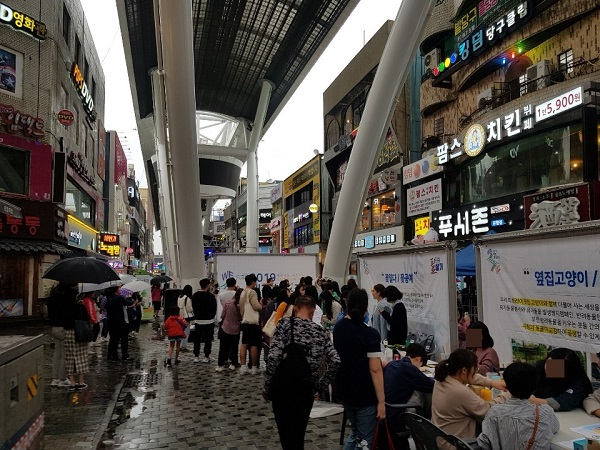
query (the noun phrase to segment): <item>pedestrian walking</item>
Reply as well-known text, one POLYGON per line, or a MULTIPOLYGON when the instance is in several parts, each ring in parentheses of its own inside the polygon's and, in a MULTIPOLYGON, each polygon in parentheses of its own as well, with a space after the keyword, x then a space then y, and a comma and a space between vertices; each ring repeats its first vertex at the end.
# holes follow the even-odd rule
POLYGON ((161 307, 162 293, 159 282, 154 282, 151 287, 151 297, 154 310, 153 318, 158 318, 161 307))
POLYGON ((65 367, 70 382, 69 391, 84 390, 88 387, 84 380, 84 375, 89 371, 88 354, 88 342, 77 342, 75 334, 75 320, 89 321, 90 319, 82 300, 78 298, 77 292, 74 287, 67 291, 65 298, 67 302, 65 329, 65 367))
POLYGON ((128 349, 129 319, 127 311, 127 307, 131 306, 133 303, 132 299, 126 300, 120 293, 120 286, 113 286, 104 291, 107 298, 107 321, 109 329, 110 337, 107 354, 107 360, 112 361, 119 360, 118 353, 119 343, 121 346, 122 360, 130 360, 128 349))
POLYGON ((54 348, 52 364, 52 377, 51 386, 60 387, 69 387, 70 381, 66 378, 65 361, 65 352, 64 348, 65 332, 64 328, 67 317, 66 310, 68 306, 69 300, 76 293, 74 285, 61 282, 53 288, 47 303, 49 320, 52 327, 51 332, 54 342, 54 348))
POLYGON ((210 279, 206 278, 200 280, 200 290, 193 294, 192 299, 192 304, 195 321, 194 362, 201 362, 208 363, 211 361, 210 357, 212 349, 212 343, 214 335, 214 327, 217 308, 217 301, 214 295, 210 291, 210 279), (204 358, 200 360, 200 347, 202 342, 204 342, 204 358))
POLYGON ((218 373, 224 371, 226 361, 229 357, 230 362, 229 370, 235 370, 238 360, 237 355, 240 336, 241 316, 239 308, 240 297, 243 291, 242 289, 238 289, 233 298, 225 302, 221 315, 221 323, 219 333, 220 344, 218 358, 218 367, 215 369, 218 373))
POLYGON ((187 351, 187 345, 191 330, 191 327, 194 322, 194 314, 192 304, 192 285, 184 285, 183 291, 180 295, 177 300, 177 306, 179 307, 181 315, 185 319, 187 324, 185 332, 185 336, 180 345, 180 349, 183 351, 187 351))
POLYGON ((294 316, 282 319, 276 327, 267 361, 267 370, 265 384, 265 397, 271 400, 281 444, 284 450, 304 450, 304 437, 315 395, 322 390, 327 390, 330 383, 334 378, 340 366, 340 360, 327 331, 320 325, 312 321, 316 305, 314 299, 308 296, 301 296, 295 300, 294 316), (320 370, 326 365, 326 371, 320 370))
POLYGON ((254 273, 245 276, 246 287, 241 295, 239 305, 241 318, 242 343, 240 347, 240 355, 241 371, 248 371, 248 366, 246 365, 247 357, 247 351, 250 350, 250 355, 252 367, 251 371, 254 375, 258 373, 258 368, 259 348, 262 343, 262 331, 260 325, 260 313, 262 306, 254 289, 258 280, 254 273))
POLYGON ((169 348, 167 358, 163 364, 167 367, 172 367, 172 353, 175 348, 175 366, 180 363, 179 357, 180 351, 180 346, 182 341, 186 335, 185 330, 188 324, 180 314, 180 310, 178 306, 173 306, 171 310, 170 314, 163 325, 168 337, 169 343, 169 348))

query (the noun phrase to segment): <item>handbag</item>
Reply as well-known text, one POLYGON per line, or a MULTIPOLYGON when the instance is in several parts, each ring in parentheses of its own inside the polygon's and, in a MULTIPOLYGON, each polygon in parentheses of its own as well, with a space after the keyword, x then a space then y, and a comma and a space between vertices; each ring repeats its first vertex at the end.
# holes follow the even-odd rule
POLYGON ((382 449, 395 450, 394 444, 389 428, 386 418, 377 422, 374 434, 372 450, 382 449), (385 428, 385 433, 380 437, 379 433, 383 425, 385 428), (385 444, 387 439, 387 445, 385 444))
MULTIPOLYGON (((243 317, 241 323, 246 324, 258 325, 260 318, 259 311, 254 310, 251 303, 248 298, 244 304, 243 317)), ((246 289, 242 294, 242 296, 248 297, 248 293, 249 289, 246 289)))
POLYGON ((270 317, 262 329, 262 332, 270 338, 272 337, 274 333, 276 328, 275 321, 276 311, 273 311, 270 317))
POLYGON ((195 320, 195 316, 192 314, 191 316, 190 314, 187 307, 187 302, 189 298, 190 297, 186 296, 184 302, 185 319, 188 323, 193 320, 195 320))

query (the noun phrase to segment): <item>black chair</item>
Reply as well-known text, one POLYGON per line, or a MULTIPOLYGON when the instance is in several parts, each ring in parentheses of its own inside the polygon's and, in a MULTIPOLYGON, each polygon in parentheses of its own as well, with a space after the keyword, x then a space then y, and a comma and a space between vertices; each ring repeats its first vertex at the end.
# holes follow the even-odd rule
POLYGON ((406 412, 399 417, 400 422, 406 426, 410 431, 417 450, 476 450, 480 448, 475 443, 467 442, 455 436, 447 434, 430 421, 414 413, 406 412))

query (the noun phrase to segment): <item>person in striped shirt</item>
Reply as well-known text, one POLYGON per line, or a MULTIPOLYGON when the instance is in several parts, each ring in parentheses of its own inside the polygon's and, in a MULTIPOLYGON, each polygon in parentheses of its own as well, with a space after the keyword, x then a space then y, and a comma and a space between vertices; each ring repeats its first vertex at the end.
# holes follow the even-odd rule
POLYGON ((559 431, 560 425, 552 407, 547 404, 536 405, 529 400, 535 388, 536 376, 536 369, 531 365, 520 362, 516 362, 509 365, 505 370, 503 375, 506 386, 512 396, 506 403, 493 405, 488 412, 482 424, 482 431, 476 440, 481 449, 506 450, 524 449, 529 450, 544 450, 550 448, 551 437, 559 431))

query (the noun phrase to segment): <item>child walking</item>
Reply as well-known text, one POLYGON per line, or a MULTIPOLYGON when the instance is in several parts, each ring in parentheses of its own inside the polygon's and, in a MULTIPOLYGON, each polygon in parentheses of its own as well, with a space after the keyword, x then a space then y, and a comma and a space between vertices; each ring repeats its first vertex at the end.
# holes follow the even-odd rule
POLYGON ((181 341, 186 337, 185 331, 187 327, 187 323, 184 318, 180 316, 180 309, 177 305, 171 308, 171 314, 166 320, 163 326, 167 334, 169 341, 169 347, 168 356, 165 362, 165 366, 171 368, 172 364, 171 360, 174 347, 176 348, 175 363, 177 366, 180 362, 179 357, 181 341))

